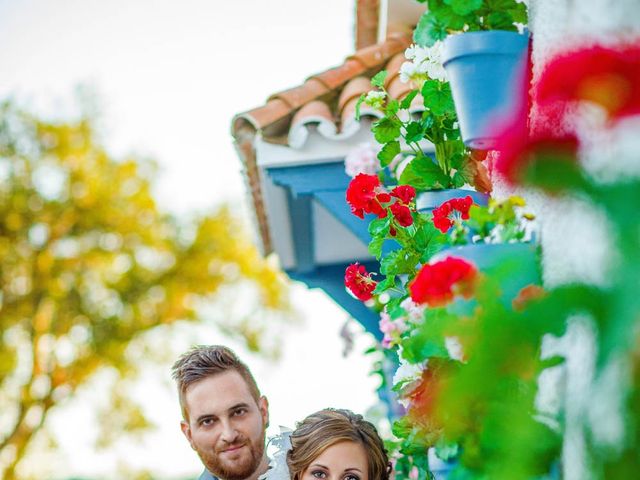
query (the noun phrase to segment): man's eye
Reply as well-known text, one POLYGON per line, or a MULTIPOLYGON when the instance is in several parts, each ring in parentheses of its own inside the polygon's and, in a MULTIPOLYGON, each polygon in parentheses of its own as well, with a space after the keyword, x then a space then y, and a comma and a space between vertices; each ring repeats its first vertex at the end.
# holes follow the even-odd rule
POLYGON ((209 426, 213 424, 214 423, 214 419, 210 418, 206 418, 201 421, 201 425, 205 426, 209 426))
POLYGON ((324 471, 318 470, 314 470, 316 471, 312 471, 312 476, 316 478, 322 479, 326 478, 326 474, 324 471))
POLYGON ((245 414, 246 412, 247 414, 247 409, 243 408, 242 408, 234 411, 234 416, 240 416, 245 414))

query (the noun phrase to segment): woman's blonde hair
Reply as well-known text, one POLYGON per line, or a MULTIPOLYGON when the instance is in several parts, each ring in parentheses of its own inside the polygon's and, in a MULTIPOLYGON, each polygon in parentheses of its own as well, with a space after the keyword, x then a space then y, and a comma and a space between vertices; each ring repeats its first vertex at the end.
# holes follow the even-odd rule
POLYGON ((387 454, 383 444, 373 424, 363 419, 363 417, 348 410, 336 409, 325 409, 310 415, 297 425, 296 429, 291 435, 292 448, 287 452, 287 461, 291 480, 300 480, 302 475, 312 462, 329 447, 341 441, 352 441, 362 445, 367 456, 368 468, 368 480, 388 480, 390 468, 387 454))

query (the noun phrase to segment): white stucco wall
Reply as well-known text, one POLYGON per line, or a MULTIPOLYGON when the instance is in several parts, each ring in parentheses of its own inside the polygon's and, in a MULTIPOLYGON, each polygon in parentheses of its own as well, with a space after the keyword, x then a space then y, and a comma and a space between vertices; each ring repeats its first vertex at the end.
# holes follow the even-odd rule
MULTIPOLYGON (((589 318, 572 319, 567 333, 562 339, 546 338, 543 354, 564 353, 567 357, 566 365, 546 372, 541 378, 540 407, 544 410, 563 409, 566 422, 566 429, 563 456, 563 478, 567 480, 588 480, 592 477, 588 470, 589 460, 585 447, 585 418, 590 419, 592 434, 603 443, 614 446, 621 440, 623 423, 619 414, 621 379, 625 374, 624 362, 611 364, 600 378, 594 378, 595 330, 589 318)), ((578 280, 596 285, 606 285, 612 242, 608 234, 606 216, 599 209, 583 200, 572 198, 549 198, 534 192, 517 192, 526 198, 537 219, 543 251, 544 283, 550 287, 578 280)), ((575 47, 598 43, 605 45, 640 36, 640 0, 530 0, 530 30, 533 36, 534 85, 548 60, 557 53, 575 47)), ((602 114, 593 108, 581 107, 574 114, 567 127, 577 129, 583 148, 581 161, 586 169, 602 182, 612 181, 625 175, 640 175, 640 119, 632 119, 622 122, 613 129, 603 129, 602 114)), ((510 191, 498 181, 496 187, 496 196, 506 196, 510 191)), ((531 119, 532 129, 544 121, 534 109, 531 119)))

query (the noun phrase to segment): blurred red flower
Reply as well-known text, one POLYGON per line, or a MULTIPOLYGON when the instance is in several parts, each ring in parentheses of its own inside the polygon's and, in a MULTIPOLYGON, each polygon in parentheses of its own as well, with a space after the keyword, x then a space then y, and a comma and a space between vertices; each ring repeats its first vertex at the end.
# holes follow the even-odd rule
POLYGON ((559 55, 547 64, 540 78, 536 91, 536 100, 541 104, 555 102, 589 101, 604 107, 611 119, 618 119, 629 115, 640 114, 640 45, 624 44, 612 47, 594 46, 559 55))
POLYGON ((455 295, 459 294, 467 298, 472 295, 478 271, 475 265, 461 258, 453 257, 448 257, 438 262, 424 265, 413 280, 409 284, 409 289, 412 300, 418 304, 427 304, 432 307, 438 307, 446 305, 454 299, 455 295))
POLYGON ((378 283, 371 278, 371 273, 367 272, 366 268, 356 262, 348 266, 345 271, 345 286, 356 298, 362 301, 366 301, 372 298, 373 293, 378 283))

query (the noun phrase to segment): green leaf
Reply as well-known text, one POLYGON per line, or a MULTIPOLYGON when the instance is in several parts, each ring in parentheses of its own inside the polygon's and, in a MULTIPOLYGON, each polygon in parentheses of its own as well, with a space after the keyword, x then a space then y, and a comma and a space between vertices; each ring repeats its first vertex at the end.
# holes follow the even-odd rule
POLYGON ((454 13, 464 16, 469 14, 477 10, 482 6, 483 0, 445 0, 446 4, 450 5, 454 13))
POLYGON ((429 222, 423 224, 417 229, 413 239, 416 250, 422 252, 420 259, 420 263, 427 263, 431 257, 440 251, 447 243, 448 237, 436 229, 431 220, 427 221, 429 222))
POLYGON ((403 109, 407 109, 410 107, 413 100, 418 94, 418 90, 412 90, 402 101, 400 104, 400 108, 403 109))
POLYGON ((377 218, 373 220, 369 223, 368 230, 369 234, 373 237, 376 237, 381 235, 385 236, 388 232, 390 221, 389 216, 384 218, 377 218))
POLYGON ((379 260, 381 255, 382 248, 385 238, 381 236, 380 237, 376 237, 372 239, 368 246, 368 252, 379 260))
POLYGON ((396 140, 401 134, 401 122, 385 117, 375 122, 372 126, 372 131, 376 140, 380 143, 383 144, 396 140))
POLYGON ((384 87, 384 83, 386 79, 388 73, 386 70, 382 70, 372 77, 371 81, 371 85, 375 87, 382 88, 384 87))
POLYGON ((499 11, 497 12, 493 12, 488 15, 485 22, 485 26, 492 30, 499 30, 516 31, 517 29, 514 24, 513 18, 509 14, 508 12, 503 12, 499 11))
POLYGON ((384 167, 388 166, 397 155, 401 152, 400 143, 397 141, 393 141, 385 144, 378 154, 377 157, 380 161, 381 166, 384 167))
POLYGON ((422 124, 419 122, 411 121, 406 127, 406 132, 405 139, 407 143, 412 143, 421 141, 424 137, 424 130, 422 124))
POLYGON ((523 3, 516 3, 515 7, 509 10, 514 22, 526 25, 528 21, 528 14, 526 5, 523 3))
POLYGON ((361 104, 365 101, 366 95, 366 93, 362 93, 359 98, 356 104, 355 109, 355 117, 356 121, 360 121, 360 112, 361 104))
POLYGON ((394 99, 390 99, 387 104, 385 110, 387 116, 391 116, 396 115, 400 107, 400 105, 398 101, 394 99))
POLYGON ((391 252, 382 259, 380 263, 380 270, 382 274, 389 275, 410 274, 414 273, 418 258, 416 254, 408 252, 402 248, 391 252))
POLYGON ((409 163, 403 171, 400 178, 400 183, 410 185, 419 190, 440 189, 449 187, 451 180, 443 171, 438 164, 429 157, 423 155, 415 158, 409 163))
POLYGON ((455 108, 450 88, 449 83, 441 82, 437 80, 429 80, 424 83, 421 94, 422 92, 424 106, 432 111, 436 115, 443 115, 451 112, 455 112, 455 108))
POLYGON ((438 40, 443 40, 447 35, 447 25, 438 20, 431 12, 425 12, 422 16, 414 32, 413 38, 415 43, 421 46, 431 46, 438 40))
POLYGON ((382 281, 378 283, 373 293, 377 295, 380 294, 389 289, 395 287, 395 275, 389 275, 382 281))

